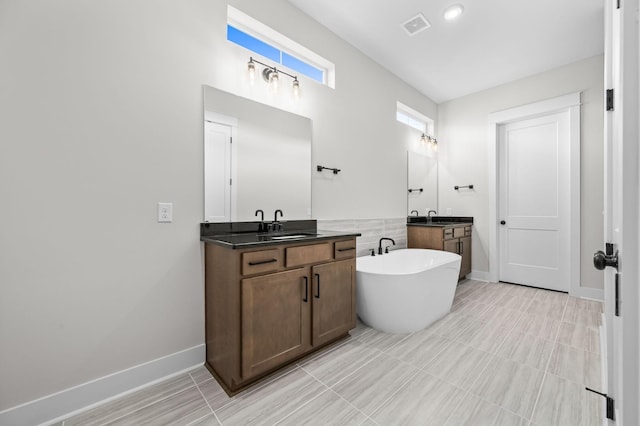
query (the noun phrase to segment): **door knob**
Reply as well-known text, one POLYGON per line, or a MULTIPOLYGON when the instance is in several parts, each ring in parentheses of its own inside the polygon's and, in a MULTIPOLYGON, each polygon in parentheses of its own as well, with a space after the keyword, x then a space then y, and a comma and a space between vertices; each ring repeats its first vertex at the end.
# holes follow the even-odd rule
POLYGON ((618 251, 610 255, 603 252, 599 250, 594 255, 593 259, 594 267, 599 270, 604 270, 606 266, 612 267, 617 269, 618 265, 618 251))
POLYGON ((506 221, 505 220, 501 220, 500 223, 501 225, 505 225, 506 223, 506 221))

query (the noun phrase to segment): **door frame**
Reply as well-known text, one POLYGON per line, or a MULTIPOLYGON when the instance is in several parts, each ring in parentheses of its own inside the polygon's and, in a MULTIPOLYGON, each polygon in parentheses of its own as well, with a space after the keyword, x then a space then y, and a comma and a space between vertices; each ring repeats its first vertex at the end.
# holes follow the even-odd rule
POLYGON ((500 242, 499 235, 498 216, 500 199, 499 184, 499 126, 513 122, 529 119, 560 112, 568 112, 569 116, 570 142, 570 152, 569 156, 570 168, 569 174, 570 182, 570 201, 569 214, 572 219, 569 228, 570 264, 569 268, 570 294, 578 296, 602 300, 602 290, 581 287, 580 282, 580 141, 580 91, 489 114, 488 136, 489 144, 489 226, 489 279, 494 282, 498 282, 499 276, 500 242))

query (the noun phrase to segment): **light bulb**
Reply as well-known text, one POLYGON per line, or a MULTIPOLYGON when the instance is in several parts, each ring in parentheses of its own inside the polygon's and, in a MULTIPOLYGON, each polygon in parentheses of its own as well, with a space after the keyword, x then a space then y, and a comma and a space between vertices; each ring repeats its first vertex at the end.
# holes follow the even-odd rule
POLYGON ((444 19, 448 21, 450 21, 454 20, 460 16, 462 14, 463 10, 463 6, 460 4, 454 4, 446 9, 444 13, 444 19))
POLYGON ((255 64, 252 59, 248 64, 248 75, 250 84, 253 85, 253 84, 255 80, 255 64))
POLYGON ((299 99, 300 95, 300 87, 299 82, 296 77, 295 79, 294 77, 292 89, 293 89, 293 95, 296 100, 299 99))
POLYGON ((278 90, 279 78, 279 75, 275 68, 274 68, 273 72, 269 75, 270 85, 272 90, 275 94, 278 90))

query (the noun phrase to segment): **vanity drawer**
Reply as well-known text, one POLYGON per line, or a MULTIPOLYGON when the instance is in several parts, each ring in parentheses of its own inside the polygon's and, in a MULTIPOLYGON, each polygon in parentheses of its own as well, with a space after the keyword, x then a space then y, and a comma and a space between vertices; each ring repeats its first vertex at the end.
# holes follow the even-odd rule
POLYGON ((346 241, 341 241, 335 242, 334 247, 334 259, 340 259, 351 258, 355 257, 356 251, 356 244, 355 240, 348 240, 346 241))
POLYGON ((453 228, 453 237, 455 238, 459 238, 465 236, 465 227, 455 227, 457 228, 453 228))
POLYGON ((281 251, 277 249, 267 249, 269 250, 264 250, 252 252, 245 252, 242 256, 242 274, 245 275, 275 271, 281 268, 282 264, 281 251))
POLYGON ((466 236, 470 236, 472 233, 472 227, 470 226, 466 226, 464 229, 464 235, 466 236))
POLYGON ((446 228, 444 229, 443 230, 443 239, 445 240, 454 238, 454 229, 452 228, 446 228))
POLYGON ((328 243, 324 243, 322 244, 316 244, 301 246, 290 247, 286 248, 286 267, 293 267, 332 260, 333 251, 332 253, 332 244, 328 243))

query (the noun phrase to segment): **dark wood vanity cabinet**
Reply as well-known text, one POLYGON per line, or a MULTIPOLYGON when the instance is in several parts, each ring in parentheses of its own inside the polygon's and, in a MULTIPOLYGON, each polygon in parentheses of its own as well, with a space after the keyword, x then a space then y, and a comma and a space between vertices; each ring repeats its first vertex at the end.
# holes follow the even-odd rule
POLYGON ((447 251, 459 254, 462 257, 459 278, 462 279, 471 272, 471 240, 472 226, 468 224, 450 226, 408 226, 407 230, 408 248, 421 248, 447 251))
POLYGON ((232 394, 278 368, 296 359, 348 334, 356 325, 355 292, 355 238, 303 244, 299 242, 265 248, 233 249, 205 243, 205 306, 206 328, 206 364, 228 393, 232 394))

